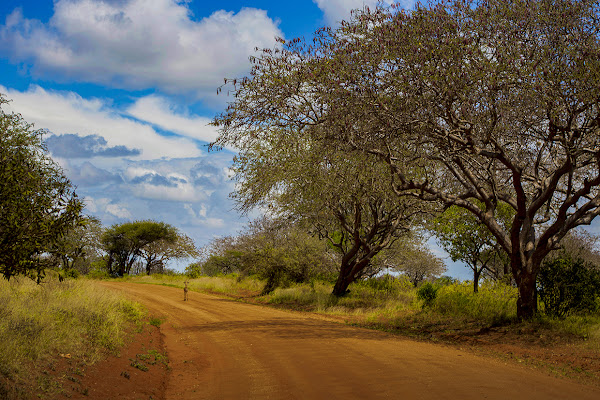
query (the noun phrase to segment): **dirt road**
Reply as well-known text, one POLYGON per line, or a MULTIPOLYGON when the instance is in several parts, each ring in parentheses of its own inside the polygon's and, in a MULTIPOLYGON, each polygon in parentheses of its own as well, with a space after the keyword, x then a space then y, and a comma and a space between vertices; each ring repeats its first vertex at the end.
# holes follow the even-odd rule
POLYGON ((166 391, 166 399, 328 399, 545 399, 600 399, 600 389, 583 386, 516 365, 506 365, 499 361, 480 357, 456 349, 399 338, 380 332, 346 326, 305 314, 282 311, 191 292, 188 302, 183 302, 183 290, 168 287, 127 283, 105 283, 109 287, 121 290, 148 307, 153 314, 165 316, 166 322, 161 326, 172 368, 166 391))

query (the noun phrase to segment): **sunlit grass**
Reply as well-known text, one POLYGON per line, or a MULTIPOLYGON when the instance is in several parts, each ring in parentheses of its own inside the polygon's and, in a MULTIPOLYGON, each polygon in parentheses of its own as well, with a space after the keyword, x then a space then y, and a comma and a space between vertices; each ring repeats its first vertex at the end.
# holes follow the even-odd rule
POLYGON ((139 324, 144 316, 141 306, 125 299, 113 292, 102 288, 91 281, 83 280, 69 280, 61 282, 48 278, 38 285, 27 278, 14 278, 10 281, 0 280, 0 376, 19 385, 20 381, 40 372, 39 370, 32 371, 32 366, 42 366, 62 354, 80 362, 87 364, 97 360, 105 350, 116 350, 123 345, 128 329, 133 322, 139 324))

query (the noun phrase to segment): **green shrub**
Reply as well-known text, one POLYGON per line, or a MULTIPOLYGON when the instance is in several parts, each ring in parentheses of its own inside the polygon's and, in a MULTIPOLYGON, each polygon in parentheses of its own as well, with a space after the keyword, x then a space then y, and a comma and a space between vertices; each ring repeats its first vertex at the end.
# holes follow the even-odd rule
POLYGON ((544 312, 550 316, 563 317, 572 313, 595 312, 599 310, 600 284, 600 272, 587 265, 581 259, 574 261, 569 258, 560 258, 544 264, 538 276, 539 294, 544 306, 544 312))
POLYGON ((80 275, 79 271, 78 271, 74 269, 70 269, 64 272, 64 277, 67 278, 71 278, 75 279, 79 278, 80 275))
POLYGON ((420 286, 417 290, 417 298, 423 301, 423 307, 431 306, 434 300, 436 299, 437 295, 438 288, 431 283, 427 282, 420 286))

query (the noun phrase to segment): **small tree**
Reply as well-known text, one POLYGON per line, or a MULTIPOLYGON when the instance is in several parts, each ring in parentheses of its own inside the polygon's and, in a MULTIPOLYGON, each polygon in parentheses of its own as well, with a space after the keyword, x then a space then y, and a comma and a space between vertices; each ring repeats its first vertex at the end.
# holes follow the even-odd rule
POLYGON ((64 175, 62 170, 49 156, 42 140, 44 130, 34 130, 32 125, 24 121, 21 116, 13 113, 8 114, 1 107, 9 102, 0 93, 0 273, 7 279, 19 274, 36 276, 38 280, 43 276, 45 265, 43 255, 51 251, 55 243, 81 220, 83 204, 78 198, 70 182, 64 175))
POLYGON ((151 242, 141 248, 140 257, 146 261, 145 271, 148 276, 153 272, 163 273, 165 263, 172 259, 177 259, 198 257, 199 253, 192 239, 174 228, 170 226, 170 230, 176 230, 174 239, 171 232, 164 238, 151 242))
POLYGON ((426 280, 432 281, 441 275, 446 271, 446 267, 442 259, 435 256, 427 246, 422 237, 418 235, 407 236, 397 241, 389 248, 383 251, 377 257, 377 263, 386 268, 397 271, 405 275, 416 288, 422 282, 426 280))
MULTIPOLYGON (((478 290, 480 277, 487 271, 490 275, 494 276, 498 275, 497 266, 502 261, 502 251, 495 238, 487 228, 477 219, 475 215, 462 208, 451 206, 431 221, 430 228, 444 249, 450 256, 453 261, 462 261, 473 271, 473 290, 476 294, 478 290)), ((506 215, 498 220, 504 220, 505 225, 510 224, 510 209, 506 207, 498 207, 498 210, 504 211, 506 215)))
POLYGON ((551 261, 559 259, 583 260, 583 262, 591 268, 600 269, 600 237, 581 229, 576 229, 569 232, 561 241, 560 248, 553 251, 546 257, 545 262, 551 261))
POLYGON ((250 223, 249 228, 238 237, 235 248, 240 254, 242 269, 245 273, 254 274, 267 281, 263 290, 263 294, 269 293, 279 286, 283 286, 293 282, 305 282, 317 277, 330 275, 335 269, 334 259, 329 256, 326 243, 311 235, 299 226, 283 220, 262 217, 250 223))
POLYGON ((283 286, 295 282, 306 282, 312 279, 320 277, 330 278, 335 270, 337 259, 331 256, 331 251, 324 241, 308 233, 300 226, 291 222, 263 216, 251 222, 246 229, 236 237, 227 237, 214 240, 205 250, 204 261, 190 266, 186 271, 195 275, 201 272, 209 275, 239 271, 244 274, 253 274, 266 281, 263 293, 269 293, 279 286, 283 286))
POLYGON ((102 226, 99 220, 93 217, 88 216, 83 218, 81 222, 71 228, 62 236, 55 241, 50 252, 54 258, 56 258, 61 268, 65 273, 72 270, 75 270, 80 273, 87 273, 92 262, 100 258, 100 253, 101 249, 100 238, 102 234, 102 226))
POLYGON ((108 256, 107 265, 108 274, 122 276, 129 273, 133 265, 142 255, 145 247, 157 242, 162 241, 169 243, 175 243, 177 239, 177 232, 175 228, 165 223, 147 220, 148 221, 139 221, 120 224, 116 224, 105 231, 101 238, 101 242, 108 256))

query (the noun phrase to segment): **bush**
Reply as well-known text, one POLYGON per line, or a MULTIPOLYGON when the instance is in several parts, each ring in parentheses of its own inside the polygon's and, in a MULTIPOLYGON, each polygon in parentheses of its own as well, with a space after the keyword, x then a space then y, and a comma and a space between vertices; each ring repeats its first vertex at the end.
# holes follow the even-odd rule
POLYGON ((436 298, 437 294, 438 288, 429 282, 426 282, 418 288, 417 293, 417 298, 423 301, 423 307, 430 306, 436 298))
POLYGON ((74 269, 70 269, 64 272, 64 277, 67 278, 71 278, 75 279, 79 278, 80 275, 79 271, 78 271, 74 269))
POLYGON ((574 261, 569 258, 560 258, 544 264, 538 277, 539 293, 544 306, 544 311, 548 316, 564 317, 572 313, 595 312, 599 310, 600 284, 600 272, 590 267, 581 259, 574 261))

